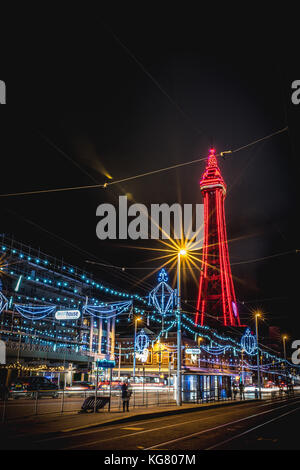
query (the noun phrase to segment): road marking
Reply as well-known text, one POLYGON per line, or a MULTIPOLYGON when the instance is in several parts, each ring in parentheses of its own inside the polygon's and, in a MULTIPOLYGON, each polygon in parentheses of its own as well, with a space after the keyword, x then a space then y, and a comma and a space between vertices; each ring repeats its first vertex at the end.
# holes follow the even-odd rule
POLYGON ((171 444, 180 441, 185 440, 191 437, 197 436, 208 432, 228 426, 245 420, 275 411, 278 409, 283 408, 290 405, 291 403, 279 407, 252 415, 231 422, 216 426, 212 428, 204 430, 181 437, 173 440, 160 443, 144 449, 146 450, 150 450, 158 448, 162 447, 160 446, 171 444))
MULTIPOLYGON (((96 433, 104 432, 117 428, 120 423, 118 423, 118 419, 116 419, 116 424, 111 420, 111 426, 107 427, 92 429, 86 425, 79 428, 74 428, 64 429, 60 431, 65 434, 37 441, 35 442, 40 443, 52 440, 66 439, 74 436, 75 437, 83 435, 95 434, 96 433), (77 430, 82 432, 75 432, 71 434, 67 434, 69 432, 75 431, 77 430)), ((174 415, 168 415, 155 419, 151 419, 151 423, 157 422, 163 420, 169 421, 167 420, 173 419, 174 415)), ((257 402, 253 403, 249 403, 250 408, 256 407, 267 406, 272 403, 265 403, 261 405, 257 405, 257 402)), ((209 409, 205 410, 201 408, 200 409, 194 408, 196 409, 189 412, 192 413, 197 412, 209 411, 209 409)), ((148 424, 150 420, 145 419, 139 422, 141 424, 148 424)), ((210 418, 210 416, 199 420, 199 418, 193 421, 189 421, 189 423, 208 419, 210 418)), ((228 411, 233 410, 228 405, 228 411)), ((236 410, 239 405, 235 405, 234 409, 236 410)), ((102 422, 96 424, 102 425, 104 423, 102 422)), ((243 409, 245 404, 241 404, 243 409)), ((185 416, 181 414, 177 416, 185 416)), ((227 411, 227 407, 225 411, 227 411)))
POLYGON ((144 430, 144 428, 136 427, 125 427, 121 429, 128 430, 139 431, 144 430))
MULTIPOLYGON (((300 409, 300 407, 297 407, 297 408, 285 413, 265 422, 239 434, 212 446, 204 450, 210 450, 225 444, 246 434, 263 426, 279 419, 300 409)), ((263 439, 266 440, 271 440, 276 443, 277 439, 274 440, 270 439, 263 439)), ((264 438, 260 438, 257 440, 261 440, 264 438)))

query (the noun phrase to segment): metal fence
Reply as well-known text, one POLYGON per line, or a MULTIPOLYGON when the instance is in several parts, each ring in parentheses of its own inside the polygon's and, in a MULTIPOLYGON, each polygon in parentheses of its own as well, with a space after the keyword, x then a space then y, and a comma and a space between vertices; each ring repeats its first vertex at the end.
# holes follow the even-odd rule
MULTIPOLYGON (((88 397, 110 397, 110 404, 100 411, 106 411, 114 412, 123 410, 123 402, 120 390, 97 390, 97 393, 93 390, 89 391, 70 391, 63 389, 53 392, 53 397, 49 396, 49 391, 39 390, 32 391, 27 397, 24 393, 15 393, 3 396, 0 402, 0 411, 2 422, 8 420, 37 415, 52 414, 75 413, 80 411, 84 400, 88 397)), ((162 406, 175 405, 176 401, 174 395, 173 389, 171 387, 164 390, 148 390, 148 389, 133 391, 129 401, 129 406, 130 410, 144 407, 144 408, 162 406)))

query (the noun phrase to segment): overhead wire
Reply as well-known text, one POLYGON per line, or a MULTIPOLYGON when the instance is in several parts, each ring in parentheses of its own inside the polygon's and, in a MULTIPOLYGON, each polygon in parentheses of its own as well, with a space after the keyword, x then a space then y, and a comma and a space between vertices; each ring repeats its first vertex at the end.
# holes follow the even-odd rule
MULTIPOLYGON (((60 192, 70 191, 77 190, 86 189, 105 188, 109 186, 117 184, 134 180, 140 178, 156 174, 181 167, 207 160, 207 156, 202 157, 189 161, 150 171, 129 177, 123 178, 118 180, 108 181, 102 184, 88 185, 70 187, 62 188, 56 188, 50 189, 21 192, 0 194, 0 197, 5 197, 22 196, 40 194, 60 192)), ((241 147, 231 150, 224 151, 216 154, 217 158, 219 156, 225 157, 225 155, 236 153, 259 142, 266 140, 276 135, 286 131, 288 127, 284 128, 266 136, 249 143, 241 147)))

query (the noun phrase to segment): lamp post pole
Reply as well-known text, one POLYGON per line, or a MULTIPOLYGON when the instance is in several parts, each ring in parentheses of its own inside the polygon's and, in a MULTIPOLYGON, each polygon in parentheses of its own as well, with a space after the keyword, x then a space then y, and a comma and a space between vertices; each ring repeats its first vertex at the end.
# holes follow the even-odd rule
POLYGON ((119 354, 118 369, 118 380, 120 380, 121 366, 121 341, 119 344, 119 354))
POLYGON ((259 351, 258 332, 258 317, 261 315, 257 314, 255 315, 256 331, 257 350, 257 365, 258 383, 259 395, 259 399, 261 399, 261 387, 260 368, 260 364, 259 351))
POLYGON ((134 341, 134 349, 133 366, 133 383, 135 386, 135 380, 136 362, 136 341, 137 327, 137 323, 139 320, 139 318, 136 318, 135 320, 135 324, 134 341))
POLYGON ((285 336, 283 336, 283 342, 284 354, 284 358, 286 361, 286 341, 287 337, 285 336))
POLYGON ((284 356, 285 361, 284 366, 285 376, 286 384, 288 380, 287 374, 286 359, 286 342, 287 336, 284 335, 282 339, 283 339, 284 356))
POLYGON ((176 401, 178 406, 182 406, 182 401, 181 380, 181 302, 180 279, 180 266, 181 260, 180 258, 181 254, 179 251, 178 255, 177 266, 177 392, 176 401))

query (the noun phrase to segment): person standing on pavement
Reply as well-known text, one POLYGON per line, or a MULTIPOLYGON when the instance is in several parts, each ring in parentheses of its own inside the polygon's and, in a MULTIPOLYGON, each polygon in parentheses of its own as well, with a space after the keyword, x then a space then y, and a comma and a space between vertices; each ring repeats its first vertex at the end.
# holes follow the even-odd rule
POLYGON ((126 411, 129 411, 129 399, 130 399, 128 387, 128 383, 126 382, 124 382, 121 387, 122 393, 123 409, 123 411, 124 413, 126 408, 126 411))
POLYGON ((236 396, 238 391, 237 388, 236 384, 234 382, 233 384, 232 390, 233 392, 233 399, 236 400, 236 396))
POLYGON ((245 395, 244 390, 245 388, 243 382, 240 382, 239 386, 240 394, 240 398, 241 400, 245 400, 245 395))

